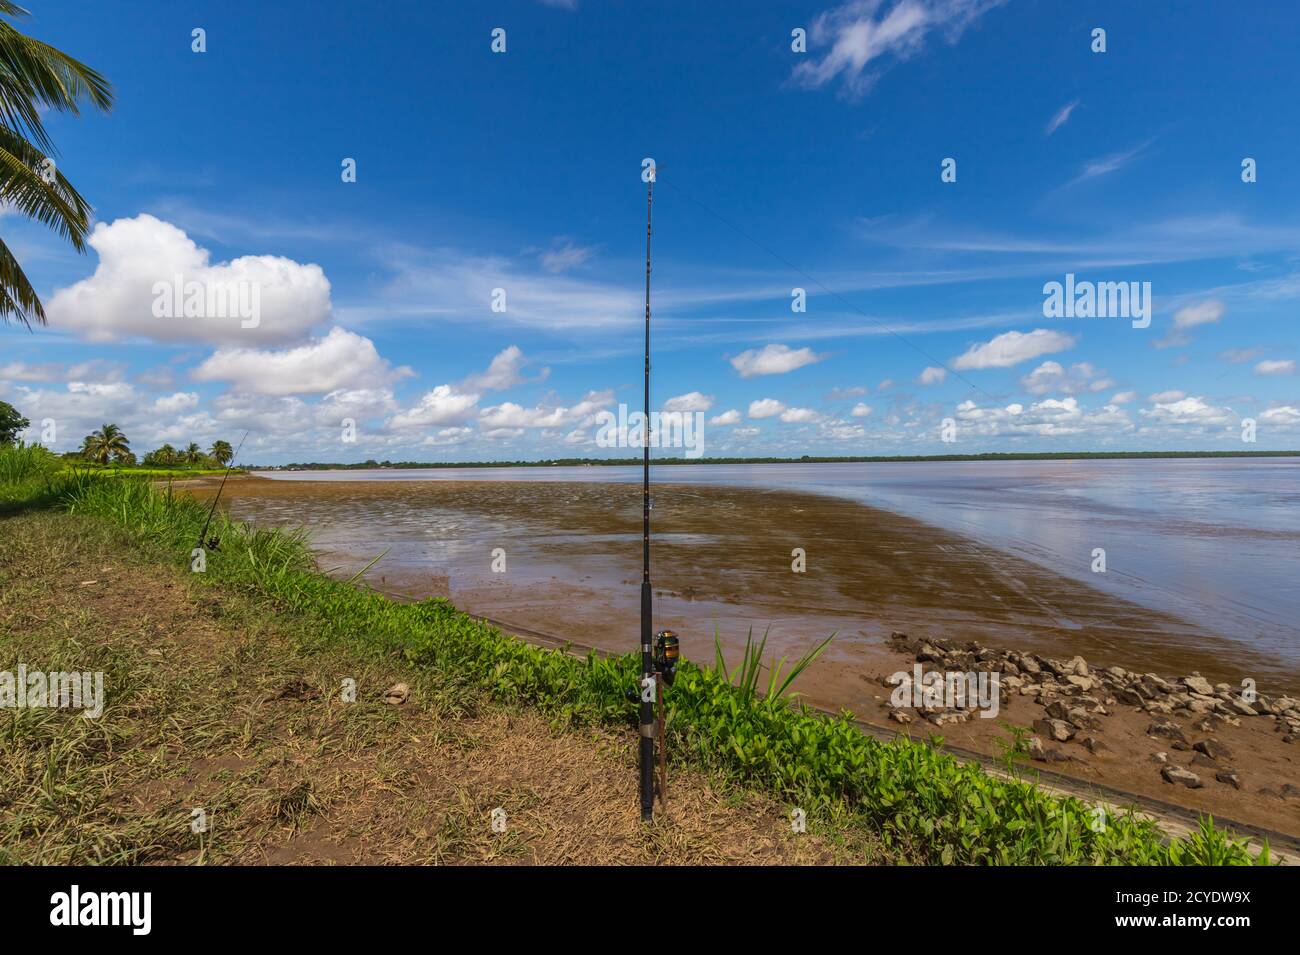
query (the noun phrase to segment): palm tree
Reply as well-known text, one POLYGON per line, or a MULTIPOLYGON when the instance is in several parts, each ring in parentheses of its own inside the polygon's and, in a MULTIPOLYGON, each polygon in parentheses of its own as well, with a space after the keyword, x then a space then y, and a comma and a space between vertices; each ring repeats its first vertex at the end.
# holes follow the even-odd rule
POLYGON ((233 456, 233 448, 229 443, 223 440, 217 440, 211 446, 209 453, 218 464, 223 466, 227 464, 233 456))
POLYGON ((185 463, 192 464, 198 463, 201 459, 203 455, 201 447, 195 442, 191 442, 182 453, 182 458, 185 463))
POLYGON ((105 423, 101 429, 87 436, 83 442, 82 455, 105 466, 111 457, 120 457, 130 452, 129 443, 126 437, 116 425, 105 423))
MULTIPOLYGON (((0 207, 11 208, 50 227, 83 253, 92 208, 56 168, 50 155, 56 152, 41 120, 40 111, 44 108, 78 114, 83 99, 102 111, 110 109, 114 98, 109 83, 99 73, 54 48, 21 33, 8 23, 0 20, 0 207)), ((30 329, 32 319, 43 325, 47 320, 40 299, 8 246, 0 239, 0 317, 6 324, 16 319, 30 329)), ((26 10, 9 0, 0 0, 0 16, 17 17, 28 15, 26 10)))

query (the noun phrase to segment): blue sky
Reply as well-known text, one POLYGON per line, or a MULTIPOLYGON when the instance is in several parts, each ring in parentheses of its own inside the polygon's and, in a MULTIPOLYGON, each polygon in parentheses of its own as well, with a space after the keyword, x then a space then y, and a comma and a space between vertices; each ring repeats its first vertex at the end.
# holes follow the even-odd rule
POLYGON ((1242 419, 1255 421, 1257 450, 1300 447, 1296 314, 1300 285, 1294 49, 1300 11, 1285 4, 1097 3, 949 0, 745 4, 477 3, 194 2, 93 4, 35 1, 21 28, 92 64, 114 83, 118 104, 109 116, 47 116, 62 170, 95 206, 97 230, 85 257, 12 212, 0 212, 0 230, 47 303, 49 328, 0 327, 0 398, 57 427, 56 450, 70 450, 104 420, 121 424, 139 453, 162 444, 248 437, 247 461, 470 460, 629 455, 595 445, 597 413, 639 406, 646 156, 660 164, 655 200, 655 405, 704 413, 706 455, 893 454, 1034 450, 1242 448, 1242 419), (1136 328, 1128 317, 1044 317, 1044 283, 1076 281, 1151 283, 1150 327, 1136 328), (200 284, 238 281, 259 291, 257 327, 224 315, 158 317, 154 284, 177 275, 200 284), (792 289, 806 289, 806 312, 792 312, 792 289), (491 51, 493 29, 505 29, 506 52, 491 51), (1242 182, 1243 159, 1256 160, 1256 182, 1242 182), (194 28, 206 30, 206 53, 192 51, 194 28), (806 53, 792 50, 794 28, 806 30, 806 53), (1094 28, 1105 29, 1105 52, 1092 52, 1094 28), (342 181, 346 158, 356 160, 356 182, 342 181), (956 182, 941 181, 947 158, 956 161, 956 182), (496 288, 505 289, 505 312, 491 309, 496 288))

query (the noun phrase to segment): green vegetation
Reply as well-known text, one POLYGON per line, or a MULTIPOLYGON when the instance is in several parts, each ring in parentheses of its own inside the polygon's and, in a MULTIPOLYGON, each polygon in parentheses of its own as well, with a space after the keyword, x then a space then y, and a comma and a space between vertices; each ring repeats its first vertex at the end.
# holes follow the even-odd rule
MULTIPOLYGON (((775 675, 767 697, 756 696, 758 662, 752 640, 736 687, 724 671, 683 663, 669 697, 668 750, 672 758, 763 790, 839 827, 875 833, 899 855, 935 863, 1054 864, 1249 864, 1249 851, 1207 820, 1191 839, 1166 841, 1155 824, 1129 813, 1108 816, 1105 827, 1096 827, 1093 808, 1075 799, 1048 795, 1026 780, 997 778, 930 745, 903 741, 884 743, 863 735, 846 716, 832 718, 789 704, 775 675)), ((313 629, 324 647, 360 644, 415 665, 438 685, 473 690, 504 705, 526 705, 564 726, 630 726, 633 715, 623 693, 637 681, 637 657, 580 657, 529 645, 459 611, 441 598, 406 605, 317 572, 302 535, 239 525, 218 514, 213 531, 222 541, 219 551, 209 554, 202 584, 235 590, 313 629)), ((55 474, 30 500, 121 524, 139 543, 184 566, 207 513, 200 501, 134 479, 108 480, 88 471, 55 474)))
MULTIPOLYGON (((79 252, 84 251, 92 208, 59 171, 51 156, 55 151, 41 118, 46 110, 78 114, 83 101, 105 112, 111 107, 113 99, 110 85, 100 74, 58 50, 21 33, 8 23, 0 20, 0 204, 52 228, 79 252)), ((47 322, 41 301, 9 247, 0 240, 0 318, 7 323, 15 319, 29 328, 33 318, 40 324, 47 322)), ((0 0, 0 15, 13 18, 27 15, 27 11, 9 0, 0 0)))

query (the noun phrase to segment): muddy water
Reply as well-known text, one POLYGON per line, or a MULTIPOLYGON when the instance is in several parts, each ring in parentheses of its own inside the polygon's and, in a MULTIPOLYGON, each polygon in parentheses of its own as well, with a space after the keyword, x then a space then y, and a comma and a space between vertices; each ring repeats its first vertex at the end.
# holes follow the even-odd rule
MULTIPOLYGON (((814 702, 860 709, 873 691, 868 681, 890 659, 881 641, 892 630, 968 639, 1170 674, 1198 671, 1217 680, 1255 679, 1261 688, 1297 689, 1295 632, 1226 632, 1195 614, 1185 616, 1132 600, 995 543, 997 534, 966 535, 889 510, 874 508, 838 496, 725 485, 666 483, 655 489, 653 575, 656 591, 656 624, 679 630, 689 658, 711 660, 715 631, 733 653, 751 628, 770 632, 770 647, 795 655, 833 631, 839 634, 825 662, 808 673, 803 689, 814 702), (806 573, 791 570, 795 547, 807 553, 806 573)), ((232 516, 257 523, 308 527, 323 567, 349 576, 380 552, 388 553, 366 576, 373 586, 409 596, 448 596, 464 610, 601 648, 631 650, 637 644, 640 567, 640 488, 606 479, 569 481, 410 480, 406 471, 403 480, 232 481, 226 491, 232 516), (493 573, 494 550, 504 551, 505 572, 493 573)), ((1077 542, 1081 548, 1104 529, 1103 544, 1126 538, 1103 521, 1077 542)), ((498 477, 499 472, 478 472, 472 478, 498 477)), ((678 466, 660 473, 674 479, 678 466)))

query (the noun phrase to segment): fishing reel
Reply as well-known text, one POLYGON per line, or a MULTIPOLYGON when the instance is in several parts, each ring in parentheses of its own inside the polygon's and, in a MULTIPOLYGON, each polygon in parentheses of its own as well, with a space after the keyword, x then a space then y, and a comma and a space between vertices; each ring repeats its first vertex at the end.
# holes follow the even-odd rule
POLYGON ((680 650, 679 639, 674 630, 663 630, 658 632, 655 639, 653 656, 655 669, 661 675, 666 686, 671 686, 675 678, 677 666, 680 660, 680 650))

